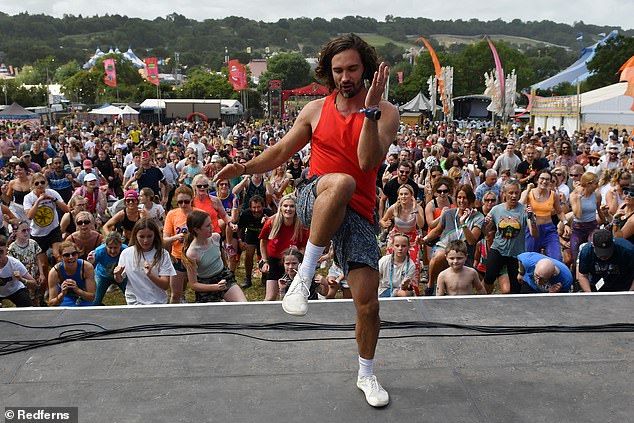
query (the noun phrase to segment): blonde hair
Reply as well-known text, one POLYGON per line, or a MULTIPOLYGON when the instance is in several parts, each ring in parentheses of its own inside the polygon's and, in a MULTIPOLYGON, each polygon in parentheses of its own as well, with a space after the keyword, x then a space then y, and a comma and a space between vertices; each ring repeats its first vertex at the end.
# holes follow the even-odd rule
MULTIPOLYGON (((281 211, 282 205, 285 201, 293 201, 296 205, 296 197, 292 194, 287 194, 280 200, 278 210, 276 214, 271 218, 273 219, 271 231, 268 238, 270 240, 275 239, 278 235, 284 223, 284 218, 281 211)), ((294 221, 294 228, 293 235, 291 239, 293 241, 298 240, 301 234, 302 225, 295 212, 294 221)))
POLYGON ((580 179, 581 186, 585 187, 592 183, 597 182, 598 178, 596 174, 592 172, 584 172, 580 179))
MULTIPOLYGON (((414 204, 416 203, 416 199, 414 197, 414 191, 412 187, 408 184, 403 184, 398 188, 397 193, 397 195, 400 191, 400 190, 404 188, 408 190, 412 196, 412 197, 414 204)), ((401 203, 397 199, 395 207, 395 211, 394 209, 396 215, 400 214, 402 207, 401 203)))

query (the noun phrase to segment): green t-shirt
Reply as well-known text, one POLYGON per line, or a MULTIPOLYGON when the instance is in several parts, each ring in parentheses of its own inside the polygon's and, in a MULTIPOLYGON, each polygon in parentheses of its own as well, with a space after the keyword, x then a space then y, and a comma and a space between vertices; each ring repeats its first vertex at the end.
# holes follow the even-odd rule
POLYGON ((527 217, 524 205, 519 203, 513 210, 507 210, 506 205, 502 204, 497 205, 489 212, 496 227, 496 234, 491 248, 495 249, 503 256, 512 257, 516 257, 525 251, 525 240, 527 223, 527 217))

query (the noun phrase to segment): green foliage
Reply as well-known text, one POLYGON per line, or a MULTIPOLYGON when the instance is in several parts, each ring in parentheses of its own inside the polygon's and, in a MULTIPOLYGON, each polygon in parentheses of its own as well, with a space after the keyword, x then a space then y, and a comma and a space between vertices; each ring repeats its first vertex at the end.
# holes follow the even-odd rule
POLYGON ((618 82, 620 74, 616 74, 622 65, 634 55, 634 37, 629 37, 617 36, 598 48, 595 56, 587 65, 588 69, 593 73, 586 82, 588 89, 592 90, 600 87, 618 82))
POLYGON ((267 65, 267 70, 260 76, 259 85, 260 92, 265 92, 268 86, 268 81, 276 79, 280 79, 284 81, 283 86, 284 89, 295 89, 306 85, 313 81, 310 66, 301 54, 297 53, 278 53, 269 59, 267 65))
POLYGON ((233 86, 228 82, 228 78, 226 70, 223 74, 212 73, 200 66, 189 71, 187 76, 187 80, 178 90, 178 97, 183 98, 196 98, 203 99, 207 98, 218 99, 229 98, 233 93, 233 86))

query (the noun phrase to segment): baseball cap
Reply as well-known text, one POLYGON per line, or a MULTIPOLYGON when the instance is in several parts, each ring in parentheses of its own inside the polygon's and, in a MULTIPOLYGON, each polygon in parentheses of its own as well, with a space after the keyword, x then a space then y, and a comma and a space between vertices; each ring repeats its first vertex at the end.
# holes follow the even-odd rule
POLYGON ((220 160, 220 156, 215 154, 214 154, 211 159, 211 161, 212 163, 217 162, 220 160))
POLYGON ((124 198, 126 199, 130 199, 130 198, 134 199, 138 199, 138 195, 137 191, 133 190, 127 190, 125 193, 124 198))
POLYGON ((88 167, 92 167, 93 164, 91 160, 87 159, 83 161, 83 166, 84 168, 88 167))
POLYGON ((604 229, 600 229, 593 234, 592 243, 596 254, 599 258, 604 257, 610 257, 614 250, 614 242, 612 233, 609 231, 604 229))
POLYGON ((30 151, 25 151, 22 153, 22 157, 30 156, 28 157, 32 156, 31 155, 30 151))
POLYGON ((20 161, 20 160, 17 156, 13 156, 9 159, 9 163, 19 163, 20 161))
POLYGON ((88 173, 84 178, 84 182, 97 181, 97 179, 96 175, 92 173, 88 173))

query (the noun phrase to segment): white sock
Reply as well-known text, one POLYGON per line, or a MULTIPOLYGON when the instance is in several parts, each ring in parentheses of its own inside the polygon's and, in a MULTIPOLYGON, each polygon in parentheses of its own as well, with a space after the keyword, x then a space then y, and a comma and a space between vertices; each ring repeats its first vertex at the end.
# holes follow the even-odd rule
POLYGON ((308 241, 306 246, 303 260, 299 270, 299 274, 307 279, 312 281, 319 258, 321 257, 325 248, 324 246, 317 246, 308 241))
POLYGON ((358 358, 359 364, 358 377, 368 376, 372 376, 374 373, 374 360, 372 359, 365 359, 360 356, 358 358))

